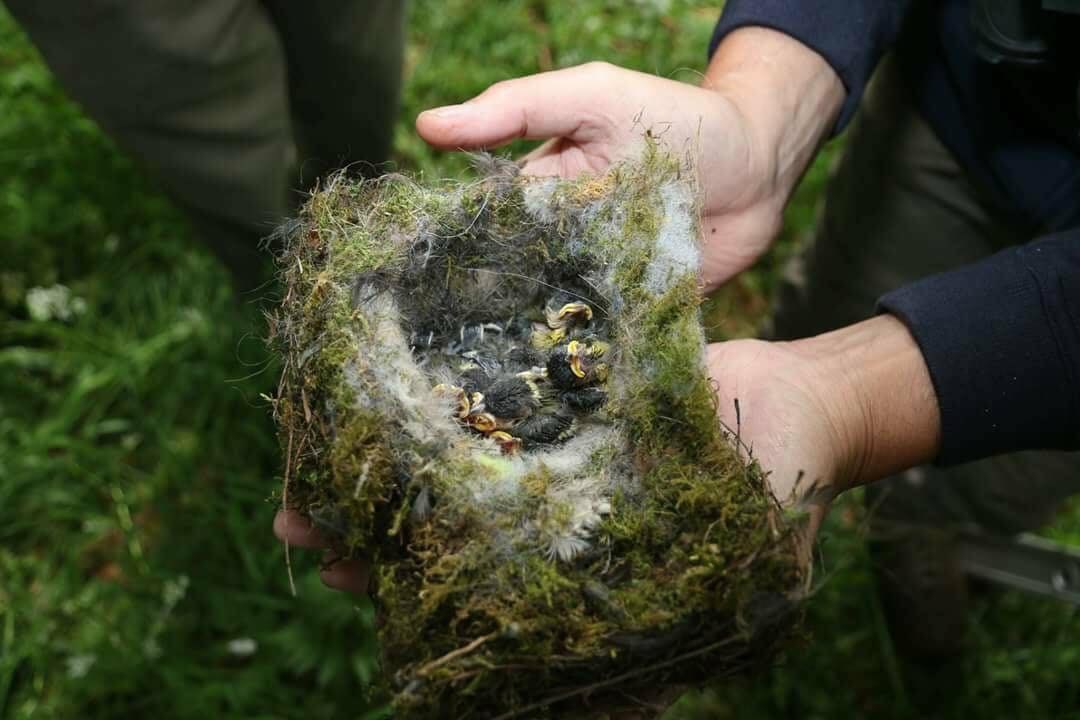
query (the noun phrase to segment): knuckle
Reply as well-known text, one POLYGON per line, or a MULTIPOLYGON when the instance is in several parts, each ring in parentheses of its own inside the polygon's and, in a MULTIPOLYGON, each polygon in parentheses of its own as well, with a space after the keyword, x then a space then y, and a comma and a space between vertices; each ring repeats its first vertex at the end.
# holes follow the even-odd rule
POLYGON ((611 63, 606 61, 592 61, 582 66, 584 71, 591 76, 599 80, 611 78, 618 73, 619 68, 611 63))
POLYGON ((508 94, 514 88, 515 79, 507 79, 493 83, 480 95, 488 99, 497 99, 508 94))
POLYGON ((601 60, 595 60, 587 63, 583 66, 591 72, 604 73, 609 73, 617 68, 610 62, 601 60))

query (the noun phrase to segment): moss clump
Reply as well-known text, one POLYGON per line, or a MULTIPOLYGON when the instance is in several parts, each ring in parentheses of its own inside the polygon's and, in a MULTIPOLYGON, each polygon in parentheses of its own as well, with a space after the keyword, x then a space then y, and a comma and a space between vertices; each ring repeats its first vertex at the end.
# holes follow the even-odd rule
POLYGON ((310 199, 299 222, 288 227, 279 263, 287 292, 272 327, 286 364, 276 408, 286 463, 287 502, 333 532, 344 550, 374 559, 385 677, 399 718, 569 717, 587 698, 592 709, 611 709, 646 690, 723 676, 768 655, 791 621, 794 595, 802 585, 793 543, 757 466, 742 461, 716 417, 715 398, 703 365, 704 338, 700 323, 694 195, 677 160, 652 146, 639 162, 620 165, 601 176, 571 181, 522 177, 512 164, 483 158, 478 181, 425 187, 398 175, 357 183, 340 176, 310 199))

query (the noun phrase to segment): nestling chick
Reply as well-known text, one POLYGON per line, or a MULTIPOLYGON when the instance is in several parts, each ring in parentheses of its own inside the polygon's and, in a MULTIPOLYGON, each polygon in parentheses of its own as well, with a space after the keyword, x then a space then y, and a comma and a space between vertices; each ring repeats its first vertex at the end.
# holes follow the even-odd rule
POLYGON ((559 293, 548 301, 544 309, 544 313, 547 327, 540 323, 535 323, 532 341, 535 348, 548 349, 570 338, 577 337, 592 322, 593 312, 591 307, 568 293, 559 293))
POLYGON ((464 423, 476 431, 486 435, 490 435, 500 430, 504 431, 509 430, 513 425, 515 421, 498 418, 490 413, 484 412, 473 412, 464 419, 464 423))
POLYGON ((577 341, 572 341, 565 346, 556 347, 549 356, 546 368, 548 378, 555 387, 561 390, 567 390, 584 387, 599 382, 606 381, 608 366, 601 361, 608 349, 606 343, 598 342, 592 345, 577 341))
POLYGON ((514 433, 524 441, 526 449, 537 445, 546 445, 555 444, 567 439, 572 434, 573 416, 560 412, 553 414, 536 414, 519 423, 514 429, 514 433))
POLYGON ((545 308, 545 316, 548 326, 553 329, 567 329, 586 326, 592 319, 594 310, 587 304, 580 301, 562 302, 554 297, 545 308))
POLYGON ((465 360, 467 365, 473 365, 490 374, 498 373, 500 367, 500 361, 488 352, 483 352, 476 350, 470 350, 459 354, 465 360))
POLYGON ((456 416, 464 427, 494 440, 506 454, 561 443, 574 435, 578 417, 594 412, 606 402, 607 394, 597 385, 606 381, 608 366, 604 361, 610 347, 595 334, 593 308, 571 293, 561 292, 546 303, 542 310, 545 322, 533 323, 526 314, 500 325, 492 323, 463 326, 451 354, 458 356, 456 384, 440 384, 433 389, 435 393, 452 401, 456 416), (524 342, 531 326, 533 330, 532 345, 524 342))
POLYGON ((512 372, 521 372, 530 370, 543 364, 543 355, 534 348, 530 347, 514 346, 505 353, 505 368, 512 372))
POLYGON ((470 362, 461 366, 460 373, 463 388, 469 394, 486 391, 495 380, 495 375, 489 372, 478 365, 470 362))
POLYGON ((470 412, 471 408, 471 404, 469 396, 464 388, 455 385, 451 385, 440 383, 434 387, 432 391, 436 396, 443 397, 453 401, 456 415, 459 419, 464 419, 470 412))
POLYGON ((531 338, 531 342, 533 347, 539 350, 549 350, 566 340, 567 333, 565 328, 551 329, 544 324, 545 323, 534 323, 534 329, 531 338))
POLYGON ((597 387, 584 387, 584 388, 568 390, 561 393, 560 398, 567 406, 578 412, 587 413, 595 412, 607 402, 607 392, 597 387))
POLYGON ((515 454, 521 450, 523 444, 522 439, 511 435, 504 431, 496 431, 487 436, 497 442, 503 454, 510 455, 515 454))
POLYGON ((502 378, 493 383, 483 394, 483 400, 485 411, 500 419, 507 420, 517 420, 526 418, 541 406, 541 399, 538 388, 525 379, 516 375, 502 378))

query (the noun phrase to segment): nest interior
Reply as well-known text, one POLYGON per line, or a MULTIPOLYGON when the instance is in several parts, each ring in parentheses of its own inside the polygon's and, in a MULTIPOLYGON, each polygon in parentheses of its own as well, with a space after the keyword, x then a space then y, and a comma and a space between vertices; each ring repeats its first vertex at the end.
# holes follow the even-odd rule
POLYGON ((615 166, 605 174, 570 181, 521 176, 514 164, 482 156, 474 181, 425 184, 397 175, 358 181, 339 176, 310 198, 299 220, 283 229, 279 263, 287 294, 272 321, 272 337, 286 360, 275 409, 285 456, 285 503, 309 515, 348 552, 372 557, 384 675, 398 717, 561 717, 615 707, 659 688, 720 677, 767 656, 791 626, 793 599, 801 584, 793 537, 756 464, 743 461, 716 415, 715 398, 703 364, 695 194, 679 159, 650 144, 640 160, 615 166))

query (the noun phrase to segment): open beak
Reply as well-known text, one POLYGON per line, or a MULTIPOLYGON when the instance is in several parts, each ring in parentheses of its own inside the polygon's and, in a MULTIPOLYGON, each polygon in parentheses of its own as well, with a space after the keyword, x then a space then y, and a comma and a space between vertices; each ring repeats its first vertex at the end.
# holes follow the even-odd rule
POLYGON ((586 353, 586 347, 583 343, 576 341, 571 341, 567 347, 567 354, 570 368, 574 375, 579 378, 585 378, 586 372, 582 366, 582 362, 586 353))

